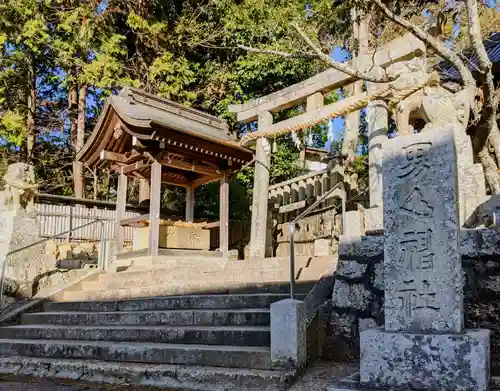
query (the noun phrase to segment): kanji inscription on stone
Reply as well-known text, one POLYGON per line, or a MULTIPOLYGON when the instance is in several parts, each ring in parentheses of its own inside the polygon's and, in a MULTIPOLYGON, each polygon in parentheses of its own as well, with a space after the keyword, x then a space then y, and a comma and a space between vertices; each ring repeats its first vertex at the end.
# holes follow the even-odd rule
POLYGON ((429 132, 399 137, 388 141, 384 144, 383 176, 384 184, 385 286, 385 329, 389 331, 413 331, 461 332, 463 328, 463 285, 458 243, 459 232, 457 194, 457 175, 455 147, 452 132, 446 131, 441 133, 429 132))

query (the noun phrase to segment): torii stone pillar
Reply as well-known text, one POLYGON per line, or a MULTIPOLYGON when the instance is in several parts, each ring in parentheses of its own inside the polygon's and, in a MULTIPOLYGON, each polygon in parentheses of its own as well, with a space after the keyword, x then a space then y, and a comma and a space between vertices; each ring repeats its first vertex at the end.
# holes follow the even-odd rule
MULTIPOLYGON (((249 258, 264 258, 266 254, 266 242, 267 232, 268 210, 269 176, 270 155, 271 149, 268 139, 262 137, 258 139, 256 143, 255 164, 255 170, 252 209, 250 246, 249 253, 249 258)), ((259 113, 258 120, 258 127, 261 128, 272 124, 273 120, 272 114, 268 111, 259 113)))
MULTIPOLYGON (((370 102, 367 107, 367 125, 369 156, 369 184, 370 208, 376 207, 381 208, 383 204, 382 160, 382 145, 387 140, 388 124, 388 109, 386 103, 383 100, 370 102)), ((368 94, 384 86, 379 83, 369 83, 367 85, 368 94)), ((383 69, 379 69, 381 76, 383 73, 383 69)), ((382 209, 379 213, 382 214, 382 209)))

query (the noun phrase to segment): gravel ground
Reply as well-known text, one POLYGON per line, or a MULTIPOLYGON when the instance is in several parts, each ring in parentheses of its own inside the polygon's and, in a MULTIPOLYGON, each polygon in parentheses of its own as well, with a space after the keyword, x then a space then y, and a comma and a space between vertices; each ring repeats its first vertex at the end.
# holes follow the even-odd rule
POLYGON ((340 379, 352 374, 358 370, 358 367, 352 364, 345 364, 326 361, 317 361, 312 364, 290 389, 290 391, 325 391, 329 383, 334 379, 340 379))
MULTIPOLYGON (((98 385, 84 384, 60 380, 51 380, 32 378, 0 377, 0 391, 151 391, 151 388, 136 386, 110 385, 98 385)), ((321 361, 317 361, 307 369, 303 376, 291 387, 290 391, 325 391, 327 386, 331 379, 344 377, 356 371, 357 367, 352 365, 321 361)), ((164 389, 162 391, 169 391, 164 389)))

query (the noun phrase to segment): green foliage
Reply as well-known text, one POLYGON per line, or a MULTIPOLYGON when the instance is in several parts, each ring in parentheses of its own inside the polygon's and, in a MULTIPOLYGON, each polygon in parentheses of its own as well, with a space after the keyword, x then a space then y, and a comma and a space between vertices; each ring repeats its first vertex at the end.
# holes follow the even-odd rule
POLYGON ((0 137, 6 141, 7 143, 16 147, 20 147, 22 144, 25 137, 26 131, 24 116, 18 112, 9 110, 4 112, 0 121, 0 137))
MULTIPOLYGON (((300 174, 301 168, 299 158, 299 152, 293 144, 292 140, 289 136, 285 136, 276 140, 276 150, 271 154, 270 177, 270 183, 275 184, 292 178, 300 174)), ((247 198, 249 199, 253 192, 254 169, 254 165, 237 173, 236 178, 238 183, 247 190, 247 198)))
POLYGON ((131 27, 134 32, 139 33, 144 33, 154 35, 158 35, 165 31, 168 26, 166 23, 158 22, 150 23, 146 20, 141 17, 132 10, 129 14, 127 19, 127 23, 129 27, 131 27))
POLYGON ((288 137, 285 142, 280 142, 278 145, 277 151, 272 154, 270 172, 270 182, 274 184, 290 179, 298 175, 301 170, 299 162, 299 153, 296 148, 292 144, 288 137))
MULTIPOLYGON (((74 153, 69 140, 69 122, 75 119, 75 112, 68 109, 68 92, 87 85, 88 101, 97 104, 87 108, 86 129, 88 133, 95 122, 106 96, 125 86, 135 86, 183 104, 201 109, 228 120, 237 134, 247 131, 247 127, 235 124, 235 116, 227 111, 228 104, 238 103, 276 91, 311 76, 324 68, 322 64, 308 59, 289 59, 273 56, 252 54, 237 48, 239 44, 288 50, 297 49, 297 36, 288 28, 291 21, 306 23, 314 34, 321 19, 319 13, 327 0, 314 0, 308 3, 313 12, 311 17, 303 0, 187 0, 182 2, 109 0, 104 10, 99 8, 101 2, 96 0, 6 0, 0 5, 0 137, 11 146, 21 147, 25 140, 30 77, 36 74, 37 86, 36 129, 38 136, 34 161, 44 190, 68 195, 72 193, 71 161, 74 153)), ((299 172, 298 152, 288 136, 277 140, 278 148, 271 161, 271 182, 275 183, 291 178, 299 172)), ((233 218, 244 219, 248 217, 253 177, 253 167, 235 175, 231 183, 231 213, 233 218)), ((196 215, 209 219, 218 216, 218 184, 214 183, 197 190, 196 215)), ((183 190, 168 188, 164 190, 163 206, 183 214, 183 190)), ((114 176, 99 171, 97 181, 99 198, 113 199, 114 176)), ((326 126, 314 128, 314 144, 321 145, 326 139, 326 126)), ((86 168, 86 193, 92 196, 94 175, 86 168)), ((327 20, 333 26, 337 17, 336 13, 327 20)))
POLYGON ((196 93, 189 90, 189 86, 196 81, 196 74, 197 66, 190 63, 186 58, 182 57, 174 58, 173 54, 169 52, 165 52, 160 56, 155 59, 149 68, 149 72, 151 79, 155 83, 158 95, 170 99, 174 98, 179 101, 188 105, 196 98, 196 93))

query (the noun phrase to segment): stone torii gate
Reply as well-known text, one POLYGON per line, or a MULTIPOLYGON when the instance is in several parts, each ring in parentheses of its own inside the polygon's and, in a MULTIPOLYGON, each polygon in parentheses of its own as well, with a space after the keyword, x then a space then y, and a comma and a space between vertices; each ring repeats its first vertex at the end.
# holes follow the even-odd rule
MULTIPOLYGON (((382 144, 387 135, 388 112, 381 93, 377 100, 377 88, 386 87, 370 83, 367 87, 367 92, 324 106, 324 94, 355 82, 356 78, 334 69, 328 69, 320 74, 271 94, 241 104, 229 106, 229 111, 237 114, 237 120, 246 123, 256 121, 258 130, 245 136, 242 140, 242 146, 254 145, 256 163, 252 209, 251 235, 249 257, 254 258, 263 258, 270 243, 267 224, 268 214, 269 169, 271 148, 268 139, 294 131, 301 131, 315 124, 327 121, 341 113, 348 113, 353 111, 351 106, 362 99, 366 100, 357 109, 368 106, 369 167, 370 203, 373 220, 382 220, 382 144), (302 103, 306 104, 308 112, 273 124, 273 114, 302 103)), ((422 56, 425 52, 425 45, 412 35, 408 34, 382 46, 374 53, 368 53, 352 60, 352 63, 367 69, 373 66, 377 69, 382 69, 394 63, 422 56)), ((391 92, 386 90, 387 96, 391 92)))
POLYGON ((149 199, 150 209, 148 215, 138 217, 135 223, 149 226, 147 256, 159 256, 161 188, 162 183, 186 188, 186 210, 184 226, 198 228, 194 224, 194 191, 198 186, 212 182, 220 181, 220 221, 202 227, 219 226, 220 232, 220 253, 227 258, 228 249, 229 203, 229 187, 228 178, 230 174, 252 160, 252 152, 239 144, 224 121, 200 111, 189 108, 133 88, 125 88, 116 96, 111 96, 106 103, 91 136, 77 156, 77 160, 83 162, 90 167, 110 168, 118 173, 116 239, 118 253, 123 249, 124 235, 124 218, 127 195, 127 178, 132 177, 140 180, 140 201, 149 199))

